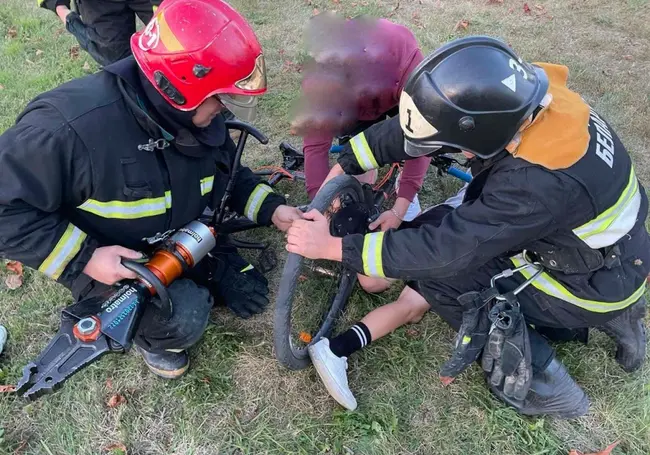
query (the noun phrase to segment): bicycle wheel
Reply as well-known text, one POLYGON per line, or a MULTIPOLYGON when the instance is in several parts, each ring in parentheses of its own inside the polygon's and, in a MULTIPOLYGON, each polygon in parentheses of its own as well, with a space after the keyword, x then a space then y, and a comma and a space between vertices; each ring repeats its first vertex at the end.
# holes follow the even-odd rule
MULTIPOLYGON (((276 358, 286 367, 293 370, 303 369, 310 364, 307 348, 310 344, 329 335, 336 319, 345 306, 357 280, 356 273, 346 268, 340 263, 334 261, 320 260, 313 261, 293 253, 289 253, 285 264, 276 302, 274 317, 274 343, 276 358)), ((362 186, 354 177, 343 175, 331 180, 319 192, 309 206, 309 210, 316 209, 329 216, 346 205, 365 202, 362 186)))

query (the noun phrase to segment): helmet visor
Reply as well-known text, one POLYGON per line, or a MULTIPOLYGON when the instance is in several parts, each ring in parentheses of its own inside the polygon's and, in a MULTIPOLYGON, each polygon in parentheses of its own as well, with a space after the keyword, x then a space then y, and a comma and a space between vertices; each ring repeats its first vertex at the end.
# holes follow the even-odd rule
POLYGON ((229 94, 219 94, 218 96, 221 102, 238 118, 243 121, 250 123, 255 121, 257 114, 258 97, 256 96, 229 94))
POLYGON ((257 92, 266 90, 267 84, 265 62, 263 54, 260 54, 257 58, 253 71, 246 77, 235 83, 235 87, 246 92, 257 92))
POLYGON ((416 157, 427 156, 435 154, 441 150, 443 146, 437 145, 428 144, 424 142, 415 143, 406 139, 404 141, 404 149, 407 155, 412 157, 416 157))

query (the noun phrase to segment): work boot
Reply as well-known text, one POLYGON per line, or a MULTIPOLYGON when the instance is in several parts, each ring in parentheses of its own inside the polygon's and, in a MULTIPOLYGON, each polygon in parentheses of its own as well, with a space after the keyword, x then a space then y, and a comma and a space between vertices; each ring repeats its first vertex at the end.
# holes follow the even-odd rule
POLYGON ((186 351, 175 352, 155 353, 149 352, 136 344, 136 351, 140 353, 149 369, 157 376, 167 379, 176 379, 182 376, 187 370, 189 366, 189 358, 186 351))
POLYGON ((644 318, 646 313, 646 302, 645 298, 641 298, 627 310, 614 319, 609 321, 602 326, 596 327, 615 341, 617 345, 617 349, 615 359, 624 370, 628 372, 632 372, 638 369, 644 363, 646 352, 646 334, 644 322, 644 318))
POLYGON ((505 396, 499 388, 490 386, 493 393, 502 400, 517 410, 522 415, 547 415, 562 419, 569 419, 585 415, 589 408, 589 400, 581 388, 576 384, 560 361, 554 358, 542 372, 534 372, 531 387, 524 401, 520 402, 505 396))
POLYGON ((336 401, 344 407, 350 410, 355 410, 357 406, 356 400, 348 385, 347 370, 347 357, 337 357, 331 350, 328 338, 324 338, 316 343, 308 347, 308 352, 315 368, 323 383, 330 394, 336 401))

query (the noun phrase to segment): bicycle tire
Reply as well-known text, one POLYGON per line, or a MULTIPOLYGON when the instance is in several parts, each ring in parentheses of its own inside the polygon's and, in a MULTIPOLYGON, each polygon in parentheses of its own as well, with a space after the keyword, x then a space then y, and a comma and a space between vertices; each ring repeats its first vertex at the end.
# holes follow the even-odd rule
MULTIPOLYGON (((304 258, 296 253, 289 253, 285 263, 282 277, 278 291, 274 314, 274 341, 275 355, 279 362, 287 368, 293 370, 303 369, 309 365, 310 361, 306 347, 298 349, 293 344, 291 340, 292 320, 292 311, 296 288, 300 276, 304 258)), ((317 333, 312 338, 311 345, 323 337, 328 336, 339 314, 343 309, 353 289, 357 279, 356 273, 344 267, 337 284, 338 289, 333 299, 327 314, 317 333)), ((351 193, 355 195, 358 201, 363 201, 364 195, 361 184, 353 176, 343 175, 331 180, 320 190, 307 209, 316 209, 322 213, 328 209, 337 196, 343 193, 351 193)))

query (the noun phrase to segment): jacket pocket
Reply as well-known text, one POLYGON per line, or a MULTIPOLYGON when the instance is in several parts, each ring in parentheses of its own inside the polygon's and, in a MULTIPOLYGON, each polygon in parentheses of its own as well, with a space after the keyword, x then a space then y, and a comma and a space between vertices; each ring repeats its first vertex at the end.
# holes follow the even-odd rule
POLYGON ((136 158, 128 157, 120 159, 121 166, 124 184, 123 191, 124 195, 129 198, 138 199, 152 197, 153 193, 151 186, 147 180, 142 168, 139 164, 136 158))

